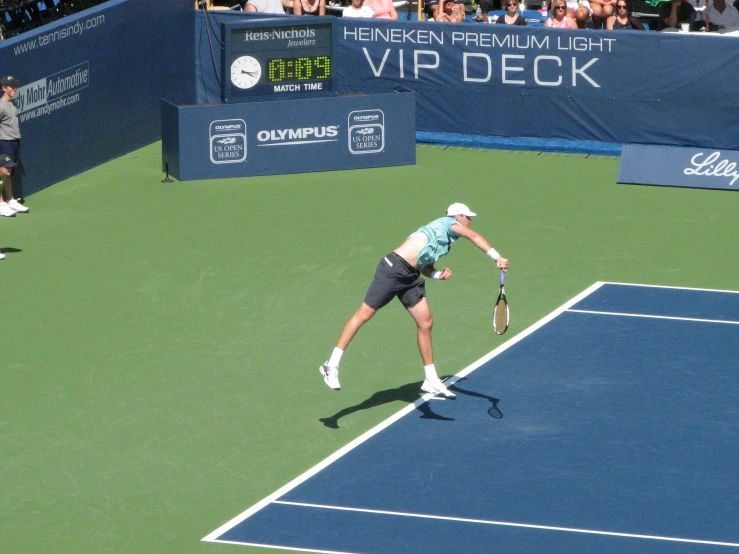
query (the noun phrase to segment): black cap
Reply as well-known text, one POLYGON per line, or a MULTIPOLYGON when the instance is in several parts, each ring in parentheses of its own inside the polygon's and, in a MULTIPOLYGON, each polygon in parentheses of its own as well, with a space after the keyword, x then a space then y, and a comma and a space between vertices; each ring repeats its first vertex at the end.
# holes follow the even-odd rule
POLYGON ((0 155, 0 167, 15 167, 16 163, 14 162, 10 156, 4 155, 0 155))
POLYGON ((0 78, 0 87, 4 86, 8 86, 17 87, 21 84, 19 80, 12 76, 3 76, 1 77, 0 78))

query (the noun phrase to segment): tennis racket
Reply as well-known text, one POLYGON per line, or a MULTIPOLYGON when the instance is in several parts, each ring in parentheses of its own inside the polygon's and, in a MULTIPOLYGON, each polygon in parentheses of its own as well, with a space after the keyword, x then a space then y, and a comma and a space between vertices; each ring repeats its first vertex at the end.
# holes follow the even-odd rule
POLYGON ((500 274, 500 291, 495 305, 493 317, 493 328, 498 335, 502 335, 507 331, 509 323, 509 309, 504 286, 505 273, 501 269, 500 274))

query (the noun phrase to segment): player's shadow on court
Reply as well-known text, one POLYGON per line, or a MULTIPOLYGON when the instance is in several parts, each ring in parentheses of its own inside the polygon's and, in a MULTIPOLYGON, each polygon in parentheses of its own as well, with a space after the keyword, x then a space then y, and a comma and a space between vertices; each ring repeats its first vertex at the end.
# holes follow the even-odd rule
MULTIPOLYGON (((339 429, 338 423, 340 419, 361 410, 369 409, 392 402, 399 401, 411 404, 415 403, 423 393, 421 391, 422 382, 418 381, 401 386, 397 388, 384 390, 376 392, 370 397, 359 404, 349 407, 343 409, 331 416, 326 418, 320 418, 319 421, 325 426, 332 429, 339 429)), ((454 419, 439 415, 432 410, 429 402, 425 402, 416 407, 421 413, 420 419, 432 419, 442 421, 454 421, 454 419)))
POLYGON ((461 378, 453 385, 449 387, 452 391, 469 396, 487 399, 491 403, 491 407, 488 410, 488 414, 495 419, 503 419, 503 412, 499 409, 498 404, 501 400, 488 395, 474 391, 462 388, 458 384, 466 380, 466 378, 461 378))
POLYGON ((19 253, 23 251, 20 249, 15 248, 11 247, 0 247, 0 252, 7 254, 12 253, 19 253))

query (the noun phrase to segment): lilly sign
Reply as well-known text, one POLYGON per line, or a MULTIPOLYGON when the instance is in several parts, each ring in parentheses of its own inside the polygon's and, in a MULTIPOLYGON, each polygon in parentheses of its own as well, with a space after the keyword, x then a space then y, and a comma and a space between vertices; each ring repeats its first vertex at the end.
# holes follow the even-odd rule
POLYGON ((732 190, 739 190, 739 151, 710 149, 628 144, 623 147, 618 177, 620 183, 732 190))

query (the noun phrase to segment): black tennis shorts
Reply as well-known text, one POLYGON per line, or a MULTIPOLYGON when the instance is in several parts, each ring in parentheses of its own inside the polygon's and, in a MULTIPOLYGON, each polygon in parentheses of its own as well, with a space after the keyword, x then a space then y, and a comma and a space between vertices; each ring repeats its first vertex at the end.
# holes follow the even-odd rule
POLYGON ((406 309, 411 308, 422 298, 426 296, 425 289, 425 281, 420 276, 420 271, 409 264, 406 260, 394 253, 391 253, 381 259, 378 265, 372 282, 363 301, 371 307, 378 310, 390 302, 394 297, 398 298, 406 309))
MULTIPOLYGON (((0 155, 4 156, 6 155, 10 157, 14 163, 18 164, 19 160, 20 152, 20 140, 0 140, 0 155)), ((17 167, 8 168, 12 176, 16 168, 17 167)))

